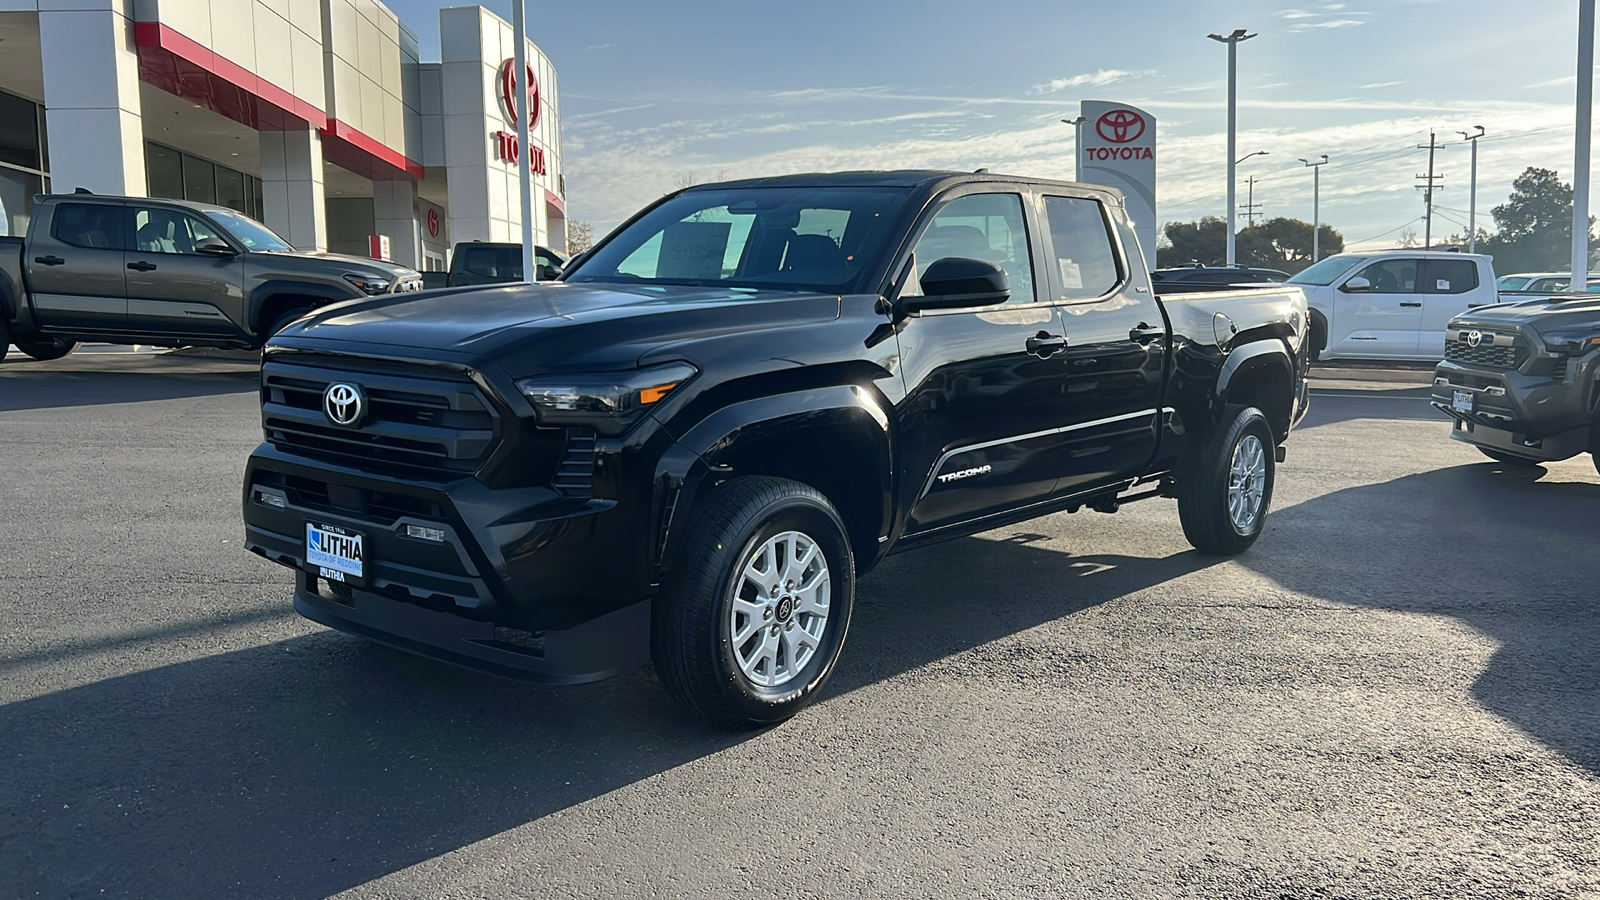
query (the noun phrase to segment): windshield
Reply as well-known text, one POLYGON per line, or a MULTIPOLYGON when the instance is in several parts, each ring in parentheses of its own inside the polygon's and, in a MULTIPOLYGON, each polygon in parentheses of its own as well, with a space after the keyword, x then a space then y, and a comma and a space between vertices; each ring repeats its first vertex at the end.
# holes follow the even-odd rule
POLYGON ((1288 279, 1287 283, 1320 286, 1325 286, 1330 284, 1341 275, 1362 261, 1363 257, 1343 256, 1334 256, 1319 261, 1288 279))
POLYGON ((774 187, 692 190, 664 202, 598 248, 563 280, 571 282, 609 282, 786 289, 847 294, 864 288, 859 283, 890 232, 904 196, 898 189, 774 187))
POLYGON ((294 248, 264 225, 242 214, 230 211, 208 210, 207 214, 248 250, 258 252, 292 252, 294 248))
POLYGON ((1498 290, 1515 291, 1521 289, 1532 279, 1528 276, 1510 275, 1500 277, 1496 285, 1498 290))

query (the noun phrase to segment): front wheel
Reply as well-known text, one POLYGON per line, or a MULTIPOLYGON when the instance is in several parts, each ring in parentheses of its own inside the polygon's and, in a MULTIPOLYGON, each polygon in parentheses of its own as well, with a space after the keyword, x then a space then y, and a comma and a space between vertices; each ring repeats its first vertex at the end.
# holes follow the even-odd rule
POLYGON ((1271 428, 1261 411, 1253 407, 1229 405, 1213 437, 1187 455, 1180 467, 1178 490, 1179 515, 1185 536, 1194 547, 1209 554, 1235 555, 1249 548, 1260 537, 1271 501, 1275 477, 1275 446, 1271 428))
POLYGON ((28 356, 39 361, 47 361, 59 359, 71 353, 77 347, 77 342, 60 339, 49 338, 25 340, 19 338, 14 340, 19 349, 28 356))
POLYGON ((679 705, 715 724, 751 727, 782 722, 813 701, 831 674, 846 637, 854 599, 854 558, 845 527, 833 506, 818 490, 796 482, 770 477, 742 477, 720 486, 694 514, 666 586, 657 600, 652 621, 652 659, 663 686, 679 705))

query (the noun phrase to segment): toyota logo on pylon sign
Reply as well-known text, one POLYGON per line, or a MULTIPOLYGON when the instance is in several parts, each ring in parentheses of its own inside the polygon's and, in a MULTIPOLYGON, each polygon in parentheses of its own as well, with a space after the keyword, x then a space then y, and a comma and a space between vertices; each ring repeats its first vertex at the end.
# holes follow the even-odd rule
POLYGON ((1146 126, 1144 118, 1137 113, 1127 109, 1114 109, 1100 116, 1095 125, 1096 132, 1106 141, 1119 144, 1134 141, 1143 135, 1146 126))
MULTIPOLYGON (((518 121, 516 101, 516 81, 514 77, 515 59, 507 59, 501 64, 499 77, 502 101, 507 120, 514 126, 518 121)), ((528 65, 526 73, 527 95, 527 105, 531 112, 529 124, 530 131, 538 123, 540 116, 540 87, 532 66, 528 65)))

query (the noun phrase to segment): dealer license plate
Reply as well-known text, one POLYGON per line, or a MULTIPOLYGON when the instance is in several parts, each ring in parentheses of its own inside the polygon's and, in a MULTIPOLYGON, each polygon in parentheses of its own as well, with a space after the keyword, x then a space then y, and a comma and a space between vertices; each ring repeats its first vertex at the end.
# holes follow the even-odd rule
POLYGON ((318 575, 331 581, 346 583, 357 583, 364 577, 364 535, 335 526, 319 525, 308 522, 306 526, 306 558, 308 565, 315 568, 318 575))
POLYGON ((1453 408, 1458 411, 1471 413, 1473 411, 1474 397, 1474 393, 1469 391, 1454 391, 1453 396, 1453 408))

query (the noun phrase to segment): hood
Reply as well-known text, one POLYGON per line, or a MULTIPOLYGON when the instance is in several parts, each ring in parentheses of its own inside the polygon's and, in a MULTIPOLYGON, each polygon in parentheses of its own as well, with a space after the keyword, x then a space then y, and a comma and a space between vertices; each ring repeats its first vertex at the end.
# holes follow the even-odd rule
POLYGON ((337 269, 342 272, 377 274, 393 279, 419 274, 414 269, 393 263, 367 257, 345 254, 311 251, 293 251, 264 254, 271 258, 313 260, 325 263, 330 270, 337 269))
POLYGON ((310 349, 334 342, 417 349, 427 356, 447 355, 454 359, 497 362, 518 376, 573 366, 629 367, 643 354, 669 344, 722 334, 754 331, 836 319, 840 309, 839 296, 739 289, 552 282, 548 283, 499 285, 383 296, 331 305, 288 328, 278 336, 310 349))
POLYGON ((1600 329, 1600 295, 1576 297, 1550 297, 1479 307, 1459 315, 1452 321, 1452 325, 1461 326, 1469 325, 1506 328, 1527 328, 1539 333, 1582 327, 1593 324, 1600 329))

